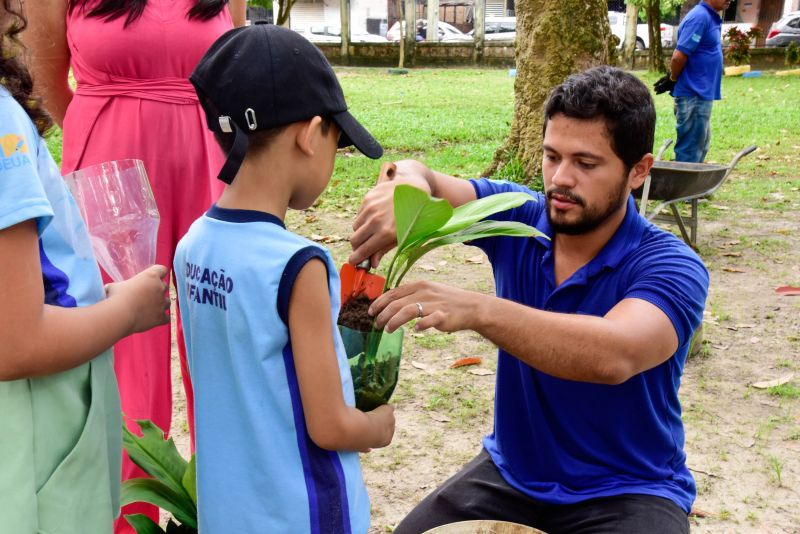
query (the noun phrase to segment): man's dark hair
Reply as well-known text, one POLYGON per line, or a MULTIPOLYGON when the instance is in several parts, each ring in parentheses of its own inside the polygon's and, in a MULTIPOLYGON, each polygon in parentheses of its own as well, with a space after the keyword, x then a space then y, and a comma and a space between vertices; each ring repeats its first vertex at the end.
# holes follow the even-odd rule
POLYGON ((600 66, 573 75, 552 91, 545 106, 544 133, 550 119, 559 114, 576 119, 592 120, 600 118, 604 119, 614 152, 629 170, 645 155, 653 151, 656 116, 653 100, 646 85, 634 76, 622 70, 607 66, 600 66))

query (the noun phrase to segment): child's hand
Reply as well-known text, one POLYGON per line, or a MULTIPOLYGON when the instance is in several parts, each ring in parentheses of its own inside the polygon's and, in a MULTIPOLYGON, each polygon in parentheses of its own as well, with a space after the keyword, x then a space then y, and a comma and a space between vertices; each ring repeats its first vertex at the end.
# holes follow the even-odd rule
POLYGON ((131 333, 138 333, 169 322, 170 299, 166 293, 168 285, 163 280, 168 274, 166 267, 159 265, 153 265, 135 276, 125 281, 106 285, 106 294, 109 299, 120 299, 132 312, 132 326, 131 333))
POLYGON ((394 407, 390 405, 382 405, 372 411, 366 413, 372 423, 374 443, 370 447, 377 448, 385 447, 390 444, 395 430, 395 424, 394 407))

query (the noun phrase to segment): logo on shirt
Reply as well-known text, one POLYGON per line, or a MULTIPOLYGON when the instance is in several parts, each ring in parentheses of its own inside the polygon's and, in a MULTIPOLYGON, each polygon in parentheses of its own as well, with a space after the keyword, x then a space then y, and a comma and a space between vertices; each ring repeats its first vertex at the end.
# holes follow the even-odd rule
POLYGON ((691 40, 698 43, 701 41, 702 36, 699 34, 696 33, 691 36, 691 40))
POLYGON ((223 310, 227 310, 227 304, 226 297, 233 291, 234 283, 232 278, 226 275, 224 269, 216 270, 187 262, 185 267, 186 285, 186 291, 188 299, 199 304, 208 304, 214 306, 223 310))
POLYGON ((15 167, 20 167, 32 164, 28 155, 29 151, 24 136, 11 133, 0 137, 0 154, 2 157, 0 160, 0 170, 9 170, 15 167))

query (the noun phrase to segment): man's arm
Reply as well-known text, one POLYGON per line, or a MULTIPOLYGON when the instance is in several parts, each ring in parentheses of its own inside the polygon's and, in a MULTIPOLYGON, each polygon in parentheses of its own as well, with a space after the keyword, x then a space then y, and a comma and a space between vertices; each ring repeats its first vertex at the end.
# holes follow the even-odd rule
POLYGON ((369 312, 376 316, 376 327, 392 331, 419 315, 417 303, 421 303, 423 317, 417 322, 416 330, 435 328, 442 331, 474 330, 510 354, 542 372, 563 379, 605 384, 618 384, 665 361, 678 349, 678 337, 672 322, 660 308, 644 300, 632 298, 622 300, 603 317, 559 313, 544 311, 493 296, 463 290, 432 282, 417 282, 389 291, 374 302, 369 312))
POLYGON ((399 184, 408 184, 419 188, 436 197, 446 199, 454 208, 476 199, 476 193, 470 182, 432 170, 420 162, 413 160, 405 160, 392 163, 387 163, 382 166, 377 185, 366 194, 353 225, 354 232, 350 239, 353 250, 348 261, 356 265, 369 257, 373 266, 377 266, 383 255, 396 246, 396 235, 393 211, 393 202, 394 188, 399 184))
POLYGON ((671 58, 670 67, 670 81, 676 82, 680 76, 683 71, 688 60, 688 55, 681 51, 677 49, 675 49, 671 58))
POLYGON ((246 0, 229 0, 228 6, 234 27, 243 27, 246 23, 246 0))

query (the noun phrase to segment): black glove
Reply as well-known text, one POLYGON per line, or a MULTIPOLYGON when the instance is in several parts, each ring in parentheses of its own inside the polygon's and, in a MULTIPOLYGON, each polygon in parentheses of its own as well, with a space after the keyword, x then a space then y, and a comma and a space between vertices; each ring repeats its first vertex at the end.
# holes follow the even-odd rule
POLYGON ((661 94, 665 92, 670 92, 675 88, 676 82, 671 79, 671 74, 668 73, 658 80, 653 86, 656 94, 661 94))

